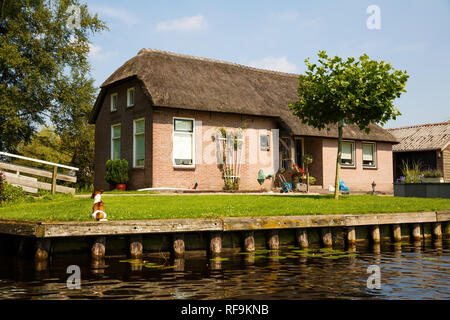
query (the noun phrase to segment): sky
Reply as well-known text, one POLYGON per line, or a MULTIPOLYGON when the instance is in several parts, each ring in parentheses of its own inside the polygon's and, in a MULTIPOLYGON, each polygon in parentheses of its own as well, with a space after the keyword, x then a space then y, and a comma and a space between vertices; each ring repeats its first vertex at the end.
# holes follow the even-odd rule
POLYGON ((438 0, 420 1, 412 0, 392 1, 370 0, 272 1, 259 0, 233 1, 194 0, 178 1, 129 0, 125 1, 86 0, 90 13, 98 13, 100 18, 108 24, 109 30, 93 35, 89 59, 92 66, 91 74, 97 87, 114 71, 143 48, 149 48, 221 60, 267 69, 300 74, 305 71, 305 58, 315 60, 319 50, 325 50, 330 56, 338 55, 343 58, 360 56, 365 53, 372 59, 390 62, 396 70, 406 70, 410 77, 406 86, 407 92, 393 102, 403 115, 386 123, 385 128, 440 122, 450 120, 450 0, 438 0), (378 6, 379 15, 367 8, 372 5, 378 6))

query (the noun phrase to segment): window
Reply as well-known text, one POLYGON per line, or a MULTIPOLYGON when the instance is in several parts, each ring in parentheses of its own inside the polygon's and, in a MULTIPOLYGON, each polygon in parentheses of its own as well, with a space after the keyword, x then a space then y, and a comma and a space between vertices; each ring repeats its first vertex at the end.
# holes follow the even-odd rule
POLYGON ((354 146, 355 146, 354 142, 348 141, 344 141, 342 142, 341 165, 346 166, 354 166, 355 164, 354 160, 355 158, 355 150, 354 146))
POLYGON ((120 159, 121 155, 121 125, 119 124, 115 124, 117 125, 112 125, 111 130, 111 159, 115 160, 116 159, 120 159))
POLYGON ((290 170, 291 164, 291 139, 288 137, 283 137, 280 139, 279 146, 281 157, 281 168, 286 170, 290 170))
POLYGON ((173 148, 173 161, 174 165, 181 166, 194 166, 194 119, 186 119, 174 118, 173 148))
POLYGON ((136 167, 142 167, 144 166, 145 158, 145 120, 143 117, 142 119, 138 119, 134 120, 133 131, 134 129, 134 139, 133 143, 134 157, 134 162, 133 166, 136 167))
POLYGON ((376 167, 376 144, 374 143, 362 143, 363 157, 363 167, 376 167))
POLYGON ((270 146, 269 144, 270 138, 268 134, 266 133, 262 134, 260 134, 260 150, 262 151, 266 151, 270 150, 270 146))
POLYGON ((134 87, 127 89, 127 107, 131 107, 134 106, 134 91, 135 93, 134 87))
POLYGON ((118 95, 117 93, 113 93, 112 95, 111 93, 111 111, 115 111, 117 110, 118 102, 118 95))

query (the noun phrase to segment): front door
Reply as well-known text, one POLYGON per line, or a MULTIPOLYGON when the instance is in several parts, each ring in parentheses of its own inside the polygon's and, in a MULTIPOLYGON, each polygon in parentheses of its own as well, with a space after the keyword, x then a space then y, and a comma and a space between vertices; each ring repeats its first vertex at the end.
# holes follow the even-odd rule
POLYGON ((299 139, 295 139, 295 163, 300 167, 302 167, 303 146, 303 140, 299 139))

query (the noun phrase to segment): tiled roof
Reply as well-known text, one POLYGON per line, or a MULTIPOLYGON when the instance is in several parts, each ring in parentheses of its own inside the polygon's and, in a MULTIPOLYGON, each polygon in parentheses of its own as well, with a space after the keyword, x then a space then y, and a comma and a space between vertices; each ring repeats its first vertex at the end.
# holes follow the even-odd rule
POLYGON ((393 151, 414 151, 437 150, 443 150, 450 144, 450 121, 447 122, 430 124, 417 125, 405 127, 386 129, 401 142, 397 145, 393 145, 393 151))

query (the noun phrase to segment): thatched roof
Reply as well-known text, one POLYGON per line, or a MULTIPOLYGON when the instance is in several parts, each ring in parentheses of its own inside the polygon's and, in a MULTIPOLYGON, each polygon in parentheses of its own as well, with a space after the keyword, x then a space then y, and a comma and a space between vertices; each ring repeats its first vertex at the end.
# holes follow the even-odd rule
POLYGON ((449 122, 426 124, 404 127, 390 129, 386 129, 401 142, 393 147, 393 152, 416 151, 444 150, 450 143, 450 120, 449 122))
MULTIPOLYGON (((90 121, 94 124, 108 86, 128 78, 137 77, 154 106, 195 110, 242 114, 277 118, 293 135, 326 137, 337 138, 337 128, 333 127, 329 130, 318 130, 304 124, 288 109, 288 104, 297 100, 298 79, 299 75, 258 69, 227 62, 172 53, 149 49, 141 49, 137 55, 129 60, 113 73, 101 86, 101 91, 94 106, 90 121)), ((382 128, 374 124, 371 128, 370 134, 366 134, 353 125, 346 126, 343 132, 344 138, 351 139, 397 142, 395 138, 382 128)))

